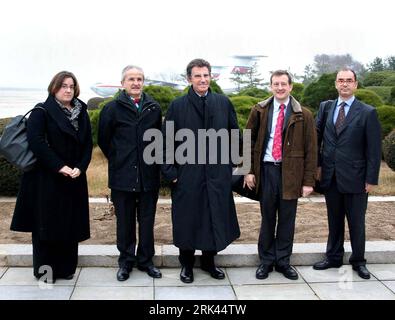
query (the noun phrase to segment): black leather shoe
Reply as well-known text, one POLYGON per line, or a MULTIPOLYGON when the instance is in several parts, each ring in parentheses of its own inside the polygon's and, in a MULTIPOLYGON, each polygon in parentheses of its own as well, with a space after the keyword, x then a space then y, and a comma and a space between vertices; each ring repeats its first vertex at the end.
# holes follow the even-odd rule
POLYGON ((133 270, 128 269, 124 267, 123 267, 119 268, 119 269, 117 273, 117 280, 120 281, 124 281, 128 279, 129 277, 129 273, 133 270))
POLYGON ((220 280, 225 278, 225 275, 223 271, 219 268, 214 266, 215 267, 209 268, 207 268, 201 267, 202 270, 207 272, 210 273, 211 277, 216 279, 220 280))
POLYGON ((325 270, 331 268, 338 268, 342 266, 343 265, 342 262, 332 262, 327 259, 324 260, 319 262, 318 262, 313 265, 313 269, 318 270, 325 270))
POLYGON ((194 280, 193 269, 191 268, 186 267, 182 267, 180 275, 180 280, 185 283, 192 283, 194 280))
POLYGON ((281 273, 287 278, 291 280, 297 280, 298 278, 298 273, 289 265, 284 267, 279 267, 277 266, 275 267, 276 271, 281 273))
POLYGON ((367 266, 361 265, 359 266, 353 266, 353 270, 357 271, 357 272, 359 276, 360 277, 364 279, 370 279, 370 273, 366 267, 367 266))
POLYGON ((257 268, 256 273, 256 278, 262 280, 267 278, 269 273, 273 271, 273 266, 271 265, 266 265, 262 264, 257 268))
POLYGON ((139 265, 138 269, 147 273, 150 277, 155 278, 161 278, 162 276, 162 275, 159 269, 152 265, 151 265, 147 267, 140 267, 139 265))

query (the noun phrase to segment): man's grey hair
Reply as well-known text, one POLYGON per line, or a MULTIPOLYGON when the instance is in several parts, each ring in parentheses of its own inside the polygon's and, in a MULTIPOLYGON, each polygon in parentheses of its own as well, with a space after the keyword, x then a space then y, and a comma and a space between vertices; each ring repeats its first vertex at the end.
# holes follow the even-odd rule
POLYGON ((122 71, 122 76, 121 81, 124 81, 126 73, 130 70, 133 69, 137 69, 139 71, 143 74, 143 81, 145 77, 144 74, 144 72, 142 68, 138 66, 133 65, 129 65, 125 67, 122 71))

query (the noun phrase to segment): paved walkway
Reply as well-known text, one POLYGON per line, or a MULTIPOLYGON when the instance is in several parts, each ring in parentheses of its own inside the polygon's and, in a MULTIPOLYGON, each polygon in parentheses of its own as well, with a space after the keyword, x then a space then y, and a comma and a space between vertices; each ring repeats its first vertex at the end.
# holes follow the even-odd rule
POLYGON ((286 300, 290 299, 295 300, 395 300, 395 264, 372 264, 367 267, 372 272, 371 280, 362 280, 352 269, 350 265, 345 265, 341 268, 322 271, 313 270, 311 266, 296 266, 300 278, 296 281, 288 280, 281 274, 273 271, 266 280, 256 280, 254 267, 232 268, 224 268, 227 277, 223 280, 214 280, 206 273, 197 268, 194 269, 195 281, 191 284, 183 284, 179 279, 180 268, 161 268, 163 277, 159 279, 152 279, 144 273, 134 269, 129 279, 123 283, 116 280, 116 274, 117 268, 95 267, 88 267, 78 268, 73 280, 59 280, 53 285, 38 281, 32 276, 32 267, 0 267, 0 300, 42 300, 135 300, 269 300, 273 299, 286 300))

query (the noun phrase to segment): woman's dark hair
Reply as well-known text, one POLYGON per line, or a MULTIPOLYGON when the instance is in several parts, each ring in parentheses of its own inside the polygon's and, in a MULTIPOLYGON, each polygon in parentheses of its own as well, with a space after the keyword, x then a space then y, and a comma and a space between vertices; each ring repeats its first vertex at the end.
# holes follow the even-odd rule
POLYGON ((80 92, 80 88, 77 80, 74 74, 70 72, 66 71, 61 71, 54 76, 50 83, 48 87, 48 93, 51 95, 55 96, 55 94, 59 91, 62 86, 63 82, 66 78, 72 78, 74 83, 74 94, 73 98, 77 98, 79 96, 80 92))

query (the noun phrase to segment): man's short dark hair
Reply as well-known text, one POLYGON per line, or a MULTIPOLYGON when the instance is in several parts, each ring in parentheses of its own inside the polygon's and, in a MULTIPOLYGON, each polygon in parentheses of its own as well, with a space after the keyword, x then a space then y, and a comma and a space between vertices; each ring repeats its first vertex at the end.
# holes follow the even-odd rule
POLYGON ((353 73, 354 77, 354 81, 357 81, 357 77, 356 72, 352 69, 348 67, 343 67, 345 68, 341 68, 340 71, 339 69, 336 75, 336 79, 337 78, 337 74, 342 71, 349 71, 353 73))
POLYGON ((292 83, 292 78, 289 72, 285 70, 277 70, 273 72, 272 73, 270 79, 270 84, 272 84, 272 79, 275 75, 276 77, 280 76, 285 75, 288 77, 288 84, 291 85, 292 83))
POLYGON ((187 70, 186 68, 187 73, 187 77, 190 78, 191 76, 192 69, 195 67, 204 68, 202 67, 207 67, 210 74, 211 74, 211 66, 209 62, 203 59, 193 59, 187 66, 187 70))

